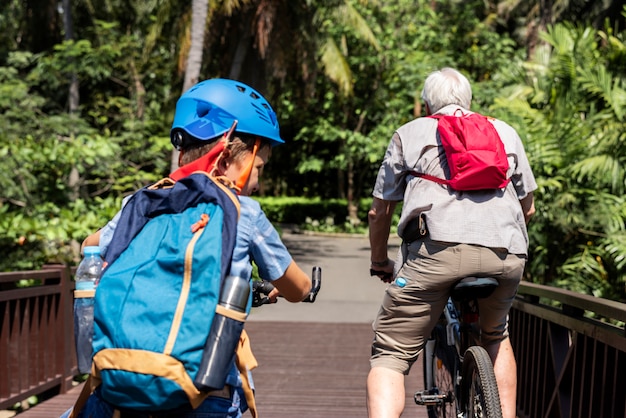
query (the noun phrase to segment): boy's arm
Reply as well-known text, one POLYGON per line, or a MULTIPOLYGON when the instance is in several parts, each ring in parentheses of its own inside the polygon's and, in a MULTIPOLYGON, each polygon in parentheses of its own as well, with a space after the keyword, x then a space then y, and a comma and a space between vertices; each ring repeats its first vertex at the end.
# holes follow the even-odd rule
POLYGON ((291 261, 284 274, 278 279, 271 282, 279 291, 282 296, 290 302, 300 302, 308 295, 311 290, 312 282, 308 275, 293 261, 291 261))
POLYGON ((99 244, 100 238, 100 234, 101 230, 99 230, 94 233, 90 235, 82 242, 81 249, 81 254, 83 251, 84 247, 89 246, 98 246, 99 244))

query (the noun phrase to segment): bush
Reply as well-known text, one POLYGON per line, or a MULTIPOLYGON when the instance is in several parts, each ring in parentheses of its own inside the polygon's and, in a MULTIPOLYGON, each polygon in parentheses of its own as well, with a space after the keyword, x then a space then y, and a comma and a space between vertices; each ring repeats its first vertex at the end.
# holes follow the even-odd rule
MULTIPOLYGON (((275 224, 289 224, 296 225, 306 230, 343 233, 366 233, 368 225, 367 215, 372 203, 372 198, 364 198, 359 201, 356 220, 350 220, 348 216, 347 201, 343 199, 328 199, 297 197, 254 197, 260 204, 270 221, 275 224)), ((394 229, 398 221, 402 206, 398 204, 392 223, 394 229)))

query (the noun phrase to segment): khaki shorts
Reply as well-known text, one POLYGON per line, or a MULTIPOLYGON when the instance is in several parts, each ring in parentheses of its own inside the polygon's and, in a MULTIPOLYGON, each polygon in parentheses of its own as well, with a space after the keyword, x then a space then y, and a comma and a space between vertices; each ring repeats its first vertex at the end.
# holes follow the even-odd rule
POLYGON ((406 285, 402 288, 393 283, 387 288, 381 307, 373 326, 375 334, 370 362, 371 367, 383 367, 407 374, 421 351, 425 340, 439 319, 449 295, 451 288, 459 279, 470 276, 492 277, 499 281, 499 286, 490 297, 479 301, 481 335, 483 344, 488 345, 496 343, 508 337, 508 314, 522 276, 526 260, 524 256, 513 255, 502 249, 493 249, 474 245, 439 242, 426 239, 411 243, 404 251, 405 255, 400 255, 396 265, 400 267, 396 277, 406 278, 406 285))

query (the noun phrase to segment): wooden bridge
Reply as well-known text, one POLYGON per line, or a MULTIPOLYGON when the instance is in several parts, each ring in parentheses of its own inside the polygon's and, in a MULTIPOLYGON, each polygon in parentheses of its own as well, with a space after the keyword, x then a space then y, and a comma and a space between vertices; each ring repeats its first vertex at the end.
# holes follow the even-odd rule
MULTIPOLYGON (((260 365, 254 372, 259 415, 263 417, 282 418, 338 418, 367 417, 365 402, 365 381, 368 371, 369 343, 371 339, 371 326, 364 324, 310 323, 296 322, 259 322, 251 321, 247 326, 253 349, 260 365)), ((57 417, 72 405, 83 385, 69 389, 66 393, 57 395, 30 409, 17 415, 17 418, 45 418, 57 417)), ((414 404, 412 399, 407 399, 407 417, 427 418, 426 410, 414 404)), ((412 376, 409 386, 418 386, 421 376, 412 376)), ((412 394, 416 389, 409 387, 406 394, 412 394)), ((418 367, 415 372, 421 372, 418 367)))
MULTIPOLYGON (((298 237, 302 252, 294 254, 296 259, 304 259, 303 266, 317 264, 319 260, 314 251, 341 257, 341 266, 325 265, 324 297, 311 306, 290 311, 294 305, 284 302, 253 312, 246 326, 260 366, 254 371, 259 411, 262 417, 334 418, 366 416, 365 385, 372 334, 369 315, 373 305, 362 300, 368 289, 356 282, 340 285, 349 290, 349 296, 342 299, 332 296, 341 292, 338 282, 363 265, 363 253, 368 249, 365 243, 349 243, 335 239, 324 245, 298 237), (350 244, 357 256, 343 254, 350 244), (271 316, 279 312, 281 321, 271 316)), ((626 305, 562 290, 523 282, 511 313, 511 336, 518 362, 518 417, 523 418, 561 418, 570 417, 617 418, 626 417, 626 337, 624 326, 626 319, 626 305)), ((72 318, 72 282, 68 269, 58 266, 47 266, 44 270, 32 272, 0 273, 0 411, 35 395, 46 400, 19 414, 17 418, 56 417, 73 404, 79 390, 73 382, 77 372, 73 345, 72 318), (38 286, 21 288, 21 280, 28 280, 38 286)), ((405 417, 426 417, 426 410, 413 404, 412 395, 422 384, 420 361, 407 378, 405 417)), ((6 412, 0 412, 0 417, 11 416, 6 412)))

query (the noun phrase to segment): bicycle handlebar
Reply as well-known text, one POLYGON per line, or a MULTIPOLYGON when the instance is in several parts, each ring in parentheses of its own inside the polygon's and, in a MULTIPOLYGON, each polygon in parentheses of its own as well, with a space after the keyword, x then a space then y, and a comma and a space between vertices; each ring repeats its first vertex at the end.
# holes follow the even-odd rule
POLYGON ((393 274, 391 272, 387 272, 380 270, 378 270, 370 269, 370 276, 378 276, 382 280, 385 282, 390 282, 392 278, 393 274))
MULTIPOLYGON (((271 282, 263 280, 253 282, 252 292, 253 291, 252 307, 258 307, 262 305, 271 303, 268 295, 274 288, 271 282)), ((321 267, 315 266, 312 270, 312 283, 311 290, 307 296, 301 301, 304 302, 311 303, 315 302, 318 293, 321 287, 321 267)))
POLYGON ((267 295, 275 288, 269 281, 261 280, 259 281, 254 281, 252 289, 253 293, 252 306, 254 307, 258 307, 264 304, 270 303, 270 299, 267 295))

